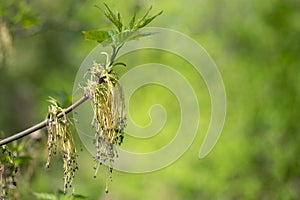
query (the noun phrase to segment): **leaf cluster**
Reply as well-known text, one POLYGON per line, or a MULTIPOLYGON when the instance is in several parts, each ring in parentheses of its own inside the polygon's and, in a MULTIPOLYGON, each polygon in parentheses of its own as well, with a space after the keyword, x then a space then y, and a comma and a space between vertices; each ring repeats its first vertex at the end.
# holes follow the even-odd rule
POLYGON ((115 26, 116 30, 95 30, 83 31, 86 40, 94 40, 100 43, 110 39, 113 41, 118 41, 119 43, 123 43, 130 40, 137 39, 144 36, 148 35, 150 34, 141 34, 138 30, 144 27, 150 23, 157 17, 163 13, 163 10, 158 13, 152 16, 148 15, 152 9, 152 5, 141 18, 137 19, 136 16, 136 12, 133 16, 127 26, 125 24, 122 16, 117 10, 115 14, 105 2, 104 5, 105 7, 104 14, 109 21, 115 26), (124 38, 115 38, 113 37, 121 33, 125 33, 126 34, 121 36, 124 38))

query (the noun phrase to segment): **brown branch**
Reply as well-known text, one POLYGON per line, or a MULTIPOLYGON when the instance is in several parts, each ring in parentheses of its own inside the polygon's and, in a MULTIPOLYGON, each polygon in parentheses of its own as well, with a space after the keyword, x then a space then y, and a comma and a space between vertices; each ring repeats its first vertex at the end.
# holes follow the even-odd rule
MULTIPOLYGON (((9 143, 15 140, 17 140, 34 132, 47 126, 48 121, 46 118, 45 120, 25 130, 15 134, 2 140, 0 140, 0 146, 1 146, 5 144, 9 143)), ((71 105, 67 108, 66 108, 64 113, 67 114, 84 102, 89 98, 85 95, 83 97, 71 105)), ((59 113, 57 117, 60 118, 63 116, 63 113, 59 113)))

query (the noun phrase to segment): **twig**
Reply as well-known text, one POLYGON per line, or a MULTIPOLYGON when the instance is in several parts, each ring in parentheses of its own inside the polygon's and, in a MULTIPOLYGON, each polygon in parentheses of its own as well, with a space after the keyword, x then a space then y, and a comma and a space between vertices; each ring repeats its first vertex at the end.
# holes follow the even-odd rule
MULTIPOLYGON (((45 120, 25 130, 13 135, 2 140, 0 140, 0 146, 4 145, 5 144, 9 143, 15 140, 17 140, 34 132, 45 127, 46 127, 47 123, 48 123, 48 119, 45 119, 45 120)), ((89 98, 85 95, 83 97, 71 105, 67 108, 66 108, 64 113, 67 114, 84 102, 89 98)), ((58 118, 61 118, 63 115, 63 113, 59 113, 58 116, 58 118)))

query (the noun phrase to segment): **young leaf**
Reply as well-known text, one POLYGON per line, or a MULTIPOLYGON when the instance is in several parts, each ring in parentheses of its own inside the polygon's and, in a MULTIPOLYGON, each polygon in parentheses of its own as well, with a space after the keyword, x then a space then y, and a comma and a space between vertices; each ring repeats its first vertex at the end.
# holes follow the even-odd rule
POLYGON ((108 11, 104 11, 105 16, 116 26, 119 32, 123 31, 122 30, 123 25, 121 21, 121 17, 119 13, 118 12, 118 16, 115 15, 112 11, 107 4, 104 3, 105 6, 107 10, 108 11))
POLYGON ((104 12, 110 17, 115 20, 117 19, 115 15, 106 3, 104 3, 105 8, 106 6, 107 11, 104 12))
POLYGON ((138 34, 136 34, 130 37, 129 40, 126 41, 133 40, 138 40, 140 38, 148 36, 155 34, 155 32, 146 32, 142 33, 138 32, 138 34))
POLYGON ((125 31, 121 32, 123 33, 117 34, 112 36, 113 43, 118 46, 119 45, 123 44, 133 39, 130 38, 132 38, 139 34, 138 31, 131 31, 127 30, 125 31))
POLYGON ((136 14, 135 12, 129 24, 129 27, 131 30, 134 29, 135 23, 136 14))
POLYGON ((122 25, 123 27, 122 21, 122 17, 120 13, 118 11, 117 13, 118 21, 119 21, 121 25, 121 31, 122 29, 122 25))
POLYGON ((139 23, 137 28, 141 28, 144 27, 154 20, 155 18, 163 13, 163 11, 160 11, 159 13, 151 17, 147 18, 142 21, 139 22, 141 23, 139 23))
POLYGON ((111 36, 110 38, 102 42, 101 45, 105 47, 106 46, 113 45, 118 46, 123 44, 127 42, 132 40, 136 40, 142 37, 148 36, 153 34, 155 33, 145 32, 141 32, 138 30, 131 30, 133 31, 126 30, 121 33, 112 35, 111 36))
POLYGON ((116 41, 115 40, 115 36, 117 36, 119 34, 118 31, 112 30, 108 30, 106 31, 109 35, 109 36, 106 40, 99 42, 104 47, 111 45, 111 46, 114 45, 118 45, 116 41))
POLYGON ((100 43, 106 40, 111 37, 109 32, 107 31, 95 30, 91 30, 89 31, 82 31, 82 32, 84 35, 86 40, 95 40, 99 43, 100 43))
POLYGON ((152 6, 150 6, 150 7, 143 17, 140 19, 138 24, 144 20, 145 18, 146 20, 146 18, 151 10, 152 10, 152 6))

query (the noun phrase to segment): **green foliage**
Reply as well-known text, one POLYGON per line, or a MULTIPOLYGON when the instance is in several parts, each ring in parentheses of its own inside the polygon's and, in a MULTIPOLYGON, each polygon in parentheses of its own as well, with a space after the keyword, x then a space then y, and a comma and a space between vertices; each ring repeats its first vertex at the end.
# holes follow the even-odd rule
POLYGON ((116 30, 116 31, 109 30, 107 31, 99 30, 95 30, 83 31, 83 33, 85 37, 85 39, 90 40, 94 40, 100 43, 104 42, 105 40, 109 40, 103 45, 112 44, 116 46, 122 45, 122 44, 131 40, 137 39, 151 34, 152 33, 140 33, 138 30, 144 27, 150 23, 157 17, 162 14, 163 11, 161 11, 155 15, 153 16, 148 16, 152 8, 152 6, 149 8, 142 18, 136 21, 136 14, 133 16, 128 25, 129 26, 124 26, 122 19, 123 19, 120 13, 116 11, 116 14, 111 10, 107 4, 104 4, 106 9, 104 12, 105 15, 114 26, 115 24, 116 30))
POLYGON ((110 39, 110 35, 108 31, 94 30, 88 30, 90 31, 85 31, 81 32, 84 34, 86 40, 95 40, 99 43, 100 43, 108 39, 109 37, 110 39))
POLYGON ((119 33, 122 32, 123 25, 122 20, 121 14, 118 11, 115 15, 112 11, 107 4, 104 3, 105 7, 106 7, 106 11, 104 11, 105 16, 115 25, 119 33))
POLYGON ((136 19, 135 14, 132 19, 133 20, 131 20, 129 25, 131 30, 133 30, 145 27, 147 25, 152 22, 155 18, 163 13, 163 11, 161 11, 155 15, 153 16, 148 17, 150 16, 148 16, 150 11, 151 11, 152 7, 153 6, 151 6, 148 11, 147 11, 143 17, 136 22, 135 21, 135 17, 136 19))
POLYGON ((128 30, 133 31, 144 27, 153 21, 155 18, 163 13, 163 11, 161 11, 153 16, 148 16, 151 10, 152 10, 152 6, 147 10, 143 17, 136 21, 136 13, 135 13, 130 21, 128 26, 124 27, 121 14, 118 12, 116 12, 116 14, 110 9, 108 5, 104 3, 105 7, 106 7, 106 11, 104 11, 105 16, 115 25, 118 31, 118 33, 120 33, 125 30, 128 30))
POLYGON ((38 16, 34 13, 33 8, 25 1, 16 0, 13 0, 9 1, 1 1, 0 4, 0 20, 4 20, 10 26, 20 26, 25 28, 30 26, 35 25, 39 22, 38 16))

